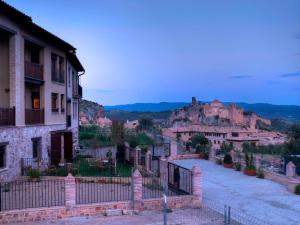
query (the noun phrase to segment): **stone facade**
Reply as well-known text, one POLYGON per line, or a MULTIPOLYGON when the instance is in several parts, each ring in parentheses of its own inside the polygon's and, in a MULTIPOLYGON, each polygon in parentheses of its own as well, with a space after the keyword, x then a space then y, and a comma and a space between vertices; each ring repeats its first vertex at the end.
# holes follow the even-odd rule
POLYGON ((40 158, 49 158, 50 149, 51 143, 51 132, 64 129, 66 125, 56 125, 48 126, 42 125, 40 126, 14 127, 0 128, 0 143, 7 143, 6 148, 6 168, 1 170, 0 171, 0 181, 10 181, 16 178, 21 175, 21 158, 32 158, 33 154, 32 149, 32 138, 42 137, 41 138, 40 158))

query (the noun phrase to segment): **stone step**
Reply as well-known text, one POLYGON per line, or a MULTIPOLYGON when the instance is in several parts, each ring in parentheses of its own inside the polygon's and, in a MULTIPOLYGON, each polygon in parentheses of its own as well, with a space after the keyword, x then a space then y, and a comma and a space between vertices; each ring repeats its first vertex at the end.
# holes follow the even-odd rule
POLYGON ((107 209, 104 214, 106 216, 119 216, 123 215, 123 213, 121 209, 107 209))

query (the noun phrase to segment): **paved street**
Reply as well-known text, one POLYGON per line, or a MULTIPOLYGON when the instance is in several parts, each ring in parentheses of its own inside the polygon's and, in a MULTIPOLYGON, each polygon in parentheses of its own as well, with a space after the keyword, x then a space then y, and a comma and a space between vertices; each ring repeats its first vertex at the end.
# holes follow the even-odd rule
POLYGON ((175 163, 187 168, 192 168, 193 165, 199 165, 203 173, 203 192, 205 198, 224 204, 228 204, 234 208, 268 222, 285 225, 296 224, 300 224, 300 196, 295 195, 287 191, 286 187, 268 180, 251 177, 246 176, 240 172, 230 169, 226 169, 221 166, 209 161, 203 160, 182 160, 175 163))

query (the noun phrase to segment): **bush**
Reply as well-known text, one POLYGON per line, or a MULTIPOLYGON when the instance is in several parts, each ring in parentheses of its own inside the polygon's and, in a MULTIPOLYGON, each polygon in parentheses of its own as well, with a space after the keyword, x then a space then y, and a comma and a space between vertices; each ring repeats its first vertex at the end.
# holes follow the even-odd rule
POLYGON ((257 172, 257 173, 256 177, 262 179, 264 179, 264 174, 262 169, 258 169, 257 172))
POLYGON ((297 185, 295 188, 295 194, 300 195, 300 185, 297 185))
POLYGON ((36 178, 40 178, 40 171, 37 169, 30 169, 28 172, 28 176, 32 179, 36 178))
POLYGON ((226 164, 232 164, 232 158, 230 154, 226 154, 223 161, 225 165, 226 164))
POLYGON ((253 155, 254 154, 250 153, 250 157, 247 151, 245 154, 246 168, 244 169, 249 170, 256 170, 255 165, 254 167, 254 162, 253 155))
POLYGON ((234 166, 235 170, 237 171, 241 171, 241 164, 239 163, 235 163, 234 166))

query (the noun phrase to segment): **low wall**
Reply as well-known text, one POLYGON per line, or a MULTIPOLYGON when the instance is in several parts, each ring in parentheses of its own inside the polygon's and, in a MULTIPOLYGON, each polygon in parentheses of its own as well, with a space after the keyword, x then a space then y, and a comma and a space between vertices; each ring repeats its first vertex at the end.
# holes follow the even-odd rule
POLYGON ((288 185, 289 179, 287 176, 280 174, 269 171, 264 170, 264 178, 275 182, 280 184, 286 186, 288 185))
POLYGON ((199 159, 200 157, 200 155, 198 154, 184 154, 186 155, 181 155, 169 156, 169 160, 180 160, 195 159, 199 159))
MULTIPOLYGON (((113 202, 94 204, 82 205, 78 205, 71 207, 65 207, 67 206, 60 207, 42 208, 38 208, 18 210, 6 211, 0 212, 0 224, 12 223, 19 222, 29 222, 45 220, 53 220, 79 216, 103 216, 106 210, 113 209, 129 210, 133 210, 131 201, 124 201, 122 202, 113 202)), ((191 206, 194 206, 196 201, 196 197, 192 195, 188 195, 184 196, 178 196, 168 197, 168 208, 179 208, 191 206)), ((163 198, 157 199, 150 199, 142 200, 140 205, 135 205, 135 210, 153 210, 162 209, 162 204, 163 198)))

